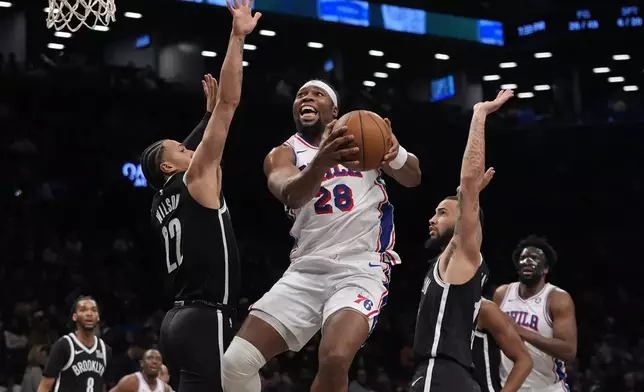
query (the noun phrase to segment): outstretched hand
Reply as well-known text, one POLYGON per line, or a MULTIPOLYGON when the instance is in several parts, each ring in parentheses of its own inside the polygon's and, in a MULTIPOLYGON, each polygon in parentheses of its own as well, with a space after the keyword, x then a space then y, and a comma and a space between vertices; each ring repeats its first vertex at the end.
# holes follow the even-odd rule
POLYGON ((206 99, 206 110, 211 113, 213 113, 217 100, 218 87, 218 83, 216 79, 210 74, 206 74, 202 81, 202 85, 206 99))
POLYGON ((511 98, 514 96, 513 90, 501 90, 497 95, 496 99, 492 101, 478 102, 474 107, 474 111, 483 110, 487 115, 496 111, 511 98))
POLYGON ((253 31, 262 15, 259 11, 254 14, 256 15, 252 15, 252 7, 254 0, 226 0, 227 6, 233 18, 233 34, 242 37, 248 35, 253 31), (235 4, 231 4, 232 1, 235 4))

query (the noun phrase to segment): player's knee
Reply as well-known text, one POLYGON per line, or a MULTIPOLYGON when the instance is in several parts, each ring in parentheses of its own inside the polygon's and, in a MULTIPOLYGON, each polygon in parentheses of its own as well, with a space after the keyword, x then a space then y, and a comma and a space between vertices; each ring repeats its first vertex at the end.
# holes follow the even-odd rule
POLYGON ((348 349, 344 346, 338 345, 331 347, 321 348, 319 354, 319 367, 329 372, 337 372, 341 374, 346 374, 348 371, 353 360, 355 354, 352 350, 348 349))
POLYGON ((249 378, 255 376, 264 365, 266 361, 260 351, 247 341, 239 337, 235 337, 226 351, 223 357, 221 367, 224 380, 240 380, 249 378))

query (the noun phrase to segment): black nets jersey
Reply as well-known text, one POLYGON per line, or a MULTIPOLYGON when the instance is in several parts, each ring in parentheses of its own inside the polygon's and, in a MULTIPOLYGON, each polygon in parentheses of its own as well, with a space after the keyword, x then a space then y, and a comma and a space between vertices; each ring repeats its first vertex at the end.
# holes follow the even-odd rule
POLYGON ((43 372, 43 376, 49 378, 56 378, 52 390, 54 392, 102 392, 105 385, 104 379, 109 361, 111 357, 111 350, 102 339, 96 337, 92 347, 88 347, 81 343, 73 332, 59 339, 53 346, 46 366, 43 372))
POLYGON ((217 209, 206 208, 200 204, 190 195, 182 172, 171 177, 162 189, 155 195, 152 205, 151 216, 153 228, 164 246, 165 258, 165 266, 171 290, 175 300, 200 300, 224 304, 236 304, 240 283, 240 260, 230 214, 222 192, 221 207, 217 209))
POLYGON ((500 365, 500 350, 497 343, 491 334, 487 333, 486 331, 476 330, 472 350, 473 361, 475 369, 475 378, 481 388, 481 392, 499 392, 501 389, 501 384, 499 371, 500 365))
POLYGON ((454 361, 469 370, 473 369, 471 349, 474 333, 477 323, 481 300, 482 287, 488 276, 487 267, 481 255, 481 263, 475 275, 466 283, 459 285, 445 283, 440 277, 438 267, 439 263, 437 259, 432 263, 424 282, 417 317, 414 342, 414 351, 417 356, 423 359, 436 358, 442 358, 454 361))

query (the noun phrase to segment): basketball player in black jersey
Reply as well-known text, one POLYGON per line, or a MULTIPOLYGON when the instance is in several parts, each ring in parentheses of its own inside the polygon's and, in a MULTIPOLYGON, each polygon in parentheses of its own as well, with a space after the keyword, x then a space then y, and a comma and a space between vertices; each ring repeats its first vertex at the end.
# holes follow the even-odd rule
POLYGON ((480 390, 472 375, 473 368, 471 346, 480 305, 482 287, 487 279, 487 270, 480 252, 482 237, 482 222, 480 218, 479 195, 495 174, 493 169, 485 170, 485 140, 484 135, 486 116, 498 110, 513 94, 512 90, 500 91, 495 100, 476 104, 461 168, 461 178, 456 197, 449 197, 441 202, 430 222, 430 246, 438 245, 441 249, 441 254, 431 265, 423 286, 417 319, 414 344, 414 351, 421 361, 411 382, 410 391, 438 392, 473 391, 480 390))
POLYGON ((74 303, 72 309, 72 319, 75 325, 75 331, 62 337, 53 345, 38 388, 38 392, 104 392, 105 386, 104 376, 111 358, 112 349, 96 336, 95 331, 100 319, 98 306, 95 300, 89 296, 81 296, 74 303))
POLYGON ((513 324, 494 302, 484 299, 481 302, 477 328, 472 349, 472 353, 475 370, 475 378, 483 392, 517 392, 532 369, 532 359, 515 328, 513 324), (503 353, 515 363, 506 383, 502 388, 499 374, 500 360, 500 349, 503 353))
POLYGON ((208 123, 202 140, 194 152, 176 141, 162 140, 148 147, 142 155, 144 173, 148 179, 153 179, 152 185, 162 188, 154 197, 151 213, 152 224, 164 246, 165 254, 164 264, 175 301, 175 307, 166 314, 160 331, 160 348, 168 366, 174 389, 184 392, 205 391, 222 391, 220 372, 221 358, 232 337, 231 304, 236 304, 240 282, 239 256, 229 213, 221 190, 222 174, 220 164, 229 128, 241 97, 243 48, 245 38, 254 28, 262 14, 251 12, 252 0, 234 0, 234 6, 228 3, 228 8, 233 18, 232 32, 220 76, 219 96, 213 114, 208 123))

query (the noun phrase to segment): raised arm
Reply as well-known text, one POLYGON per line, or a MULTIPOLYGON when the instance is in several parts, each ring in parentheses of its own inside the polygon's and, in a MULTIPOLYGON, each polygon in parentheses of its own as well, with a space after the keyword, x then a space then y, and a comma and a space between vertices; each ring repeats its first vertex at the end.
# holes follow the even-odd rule
POLYGON ((213 113, 207 125, 203 139, 197 148, 195 152, 185 177, 188 188, 192 196, 201 204, 210 208, 220 208, 220 164, 229 128, 241 97, 241 93, 243 70, 243 48, 245 36, 253 31, 261 14, 257 12, 253 17, 251 10, 253 0, 242 0, 240 5, 239 0, 235 0, 235 7, 227 2, 228 7, 233 17, 233 26, 225 59, 221 70, 219 96, 213 113))
POLYGON ((503 352, 514 364, 505 384, 501 392, 515 392, 519 390, 526 378, 531 372, 533 365, 532 359, 516 330, 508 321, 505 315, 495 303, 487 300, 482 300, 479 318, 479 328, 488 331, 493 337, 503 352))
POLYGON ((459 215, 456 222, 455 235, 457 250, 465 260, 469 261, 478 268, 480 257, 480 247, 482 240, 482 234, 479 219, 479 194, 491 179, 494 173, 493 168, 485 172, 485 123, 487 115, 492 113, 499 109, 514 93, 510 90, 500 91, 494 101, 490 101, 479 103, 474 106, 474 112, 470 127, 467 143, 462 162, 460 181, 460 185, 457 192, 458 199, 459 215))
POLYGON ((207 73, 202 81, 202 86, 206 100, 206 112, 201 120, 193 130, 183 142, 183 145, 190 150, 194 150, 197 148, 203 137, 205 130, 213 112, 217 101, 217 95, 218 87, 217 80, 207 73))
POLYGON ((553 338, 547 338, 531 330, 521 327, 518 330, 523 340, 531 344, 548 355, 567 362, 571 362, 575 359, 577 350, 577 328, 574 302, 569 294, 562 290, 553 290, 550 295, 548 301, 548 309, 552 317, 553 329, 553 338))
MULTIPOLYGON (((313 198, 319 192, 321 183, 328 169, 338 164, 345 163, 344 157, 351 154, 355 154, 359 149, 355 147, 345 149, 341 147, 353 140, 353 135, 345 135, 348 127, 344 126, 333 130, 336 121, 332 121, 326 128, 325 134, 329 135, 323 139, 315 156, 311 163, 301 171, 295 165, 294 151, 289 147, 283 145, 272 150, 266 157, 264 161, 264 171, 267 178, 269 190, 279 200, 290 208, 300 208, 313 198)), ((353 165, 358 162, 348 162, 353 165)))

